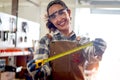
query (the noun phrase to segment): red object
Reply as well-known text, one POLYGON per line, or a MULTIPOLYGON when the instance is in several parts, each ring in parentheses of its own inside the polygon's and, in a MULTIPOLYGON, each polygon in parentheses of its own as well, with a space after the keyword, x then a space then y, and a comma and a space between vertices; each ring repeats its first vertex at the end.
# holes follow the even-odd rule
POLYGON ((5 49, 0 49, 0 53, 9 52, 20 52, 24 50, 24 51, 28 51, 28 49, 26 48, 22 49, 18 48, 9 48, 5 49))

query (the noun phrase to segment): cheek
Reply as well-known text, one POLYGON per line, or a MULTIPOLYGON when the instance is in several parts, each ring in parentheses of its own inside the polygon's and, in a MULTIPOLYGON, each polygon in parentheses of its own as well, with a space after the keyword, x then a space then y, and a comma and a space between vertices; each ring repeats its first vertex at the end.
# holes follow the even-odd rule
POLYGON ((58 28, 55 26, 57 26, 55 21, 50 22, 54 25, 54 27, 58 28))
POLYGON ((58 22, 57 18, 56 20, 50 21, 56 26, 58 22))
POLYGON ((51 23, 55 25, 55 21, 51 21, 51 23))

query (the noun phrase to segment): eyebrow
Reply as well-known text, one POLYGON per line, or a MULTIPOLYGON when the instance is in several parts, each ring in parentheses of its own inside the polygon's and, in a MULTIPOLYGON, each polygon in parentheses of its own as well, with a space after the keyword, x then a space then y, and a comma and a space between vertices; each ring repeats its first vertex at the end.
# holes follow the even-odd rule
POLYGON ((60 10, 56 11, 50 15, 49 16, 56 14, 56 13, 60 10))
POLYGON ((65 8, 61 9, 57 11, 56 11, 50 15, 49 14, 49 18, 50 16, 55 14, 59 11, 65 10, 63 9, 65 8))

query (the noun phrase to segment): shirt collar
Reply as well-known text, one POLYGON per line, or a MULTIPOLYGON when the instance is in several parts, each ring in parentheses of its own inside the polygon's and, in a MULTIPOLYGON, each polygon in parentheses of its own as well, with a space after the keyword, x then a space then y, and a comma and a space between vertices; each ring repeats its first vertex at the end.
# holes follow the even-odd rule
MULTIPOLYGON (((69 37, 76 36, 75 32, 73 30, 69 37)), ((55 35, 60 34, 62 33, 58 30, 57 29, 54 33, 55 35)))

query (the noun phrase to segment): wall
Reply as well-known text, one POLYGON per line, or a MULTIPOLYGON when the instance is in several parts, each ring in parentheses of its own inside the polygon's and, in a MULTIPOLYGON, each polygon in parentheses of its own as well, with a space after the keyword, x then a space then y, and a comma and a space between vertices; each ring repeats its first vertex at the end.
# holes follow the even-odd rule
POLYGON ((4 12, 10 14, 11 14, 11 9, 12 5, 11 7, 12 3, 7 4, 5 5, 4 3, 0 2, 0 12, 4 12))

